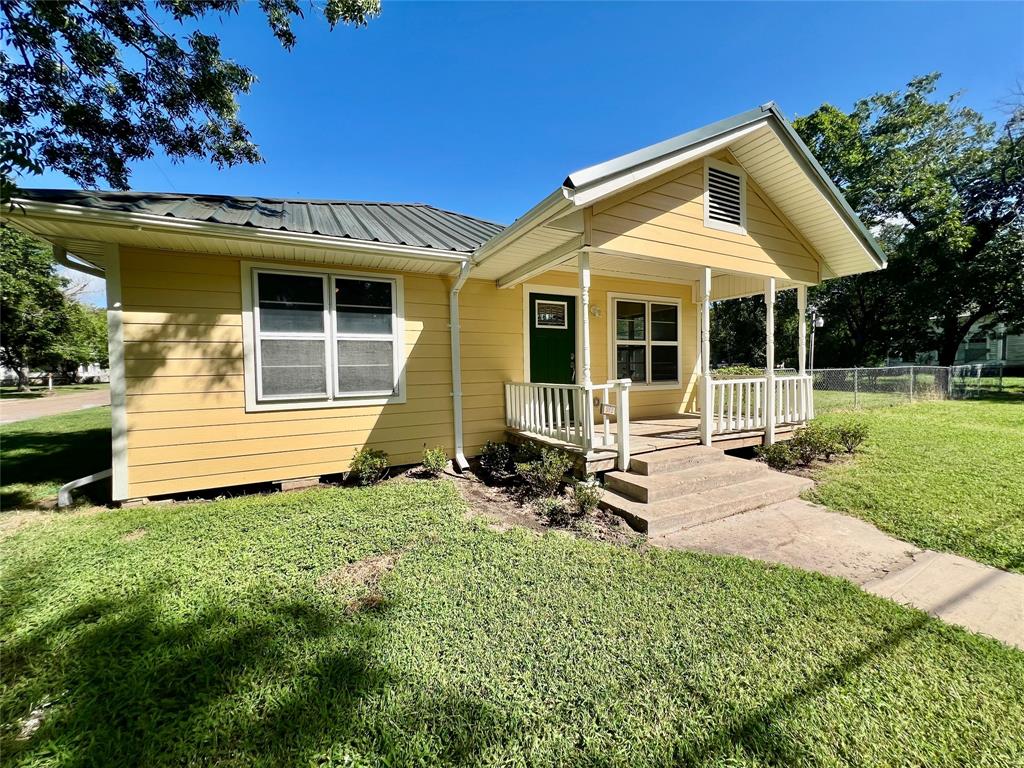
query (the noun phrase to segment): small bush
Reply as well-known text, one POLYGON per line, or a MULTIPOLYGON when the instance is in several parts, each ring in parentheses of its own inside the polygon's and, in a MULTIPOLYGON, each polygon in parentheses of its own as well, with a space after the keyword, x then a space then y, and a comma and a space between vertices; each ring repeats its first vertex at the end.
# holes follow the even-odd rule
POLYGON ((352 458, 350 466, 350 472, 358 484, 364 486, 375 484, 386 477, 390 462, 388 454, 381 450, 363 448, 357 451, 352 458))
POLYGON ((852 454, 866 441, 869 431, 867 424, 863 422, 850 422, 838 425, 835 429, 838 442, 847 453, 852 454))
POLYGON ((723 379, 738 378, 763 377, 766 375, 764 368, 760 368, 744 365, 731 365, 722 367, 712 370, 712 377, 717 380, 723 379))
POLYGON ((480 465, 484 473, 489 479, 498 481, 506 479, 510 474, 512 459, 512 447, 506 442, 499 443, 488 441, 484 446, 479 457, 480 465))
POLYGON ((563 452, 553 449, 544 448, 539 451, 539 457, 529 461, 516 461, 515 466, 516 474, 531 495, 537 497, 545 497, 554 495, 557 491, 565 474, 572 465, 572 458, 563 452))
POLYGON ((574 483, 571 490, 570 501, 574 511, 583 516, 589 515, 596 510, 601 499, 601 490, 595 478, 591 476, 584 481, 578 481, 574 483))
POLYGON ((429 475, 435 477, 441 473, 446 467, 448 460, 448 455, 443 447, 439 446, 432 448, 424 448, 422 459, 422 464, 424 472, 429 475))
POLYGON ((766 445, 758 447, 755 452, 758 460, 762 461, 772 468, 778 470, 784 470, 789 469, 796 465, 797 459, 789 444, 780 442, 770 445, 766 445))
POLYGON ((546 520, 550 526, 566 526, 570 521, 570 517, 564 499, 556 496, 549 496, 538 499, 536 503, 536 507, 538 514, 546 520))
POLYGON ((812 423, 806 428, 799 430, 790 442, 790 447, 798 463, 805 465, 809 465, 816 459, 830 460, 841 448, 836 429, 816 423, 812 423))

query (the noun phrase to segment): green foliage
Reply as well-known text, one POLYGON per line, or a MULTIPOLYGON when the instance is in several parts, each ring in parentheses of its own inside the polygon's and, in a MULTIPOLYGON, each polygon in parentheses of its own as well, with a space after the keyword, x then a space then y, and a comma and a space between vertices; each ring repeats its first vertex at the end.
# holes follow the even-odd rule
POLYGON ((1019 309, 1024 303, 1024 122, 1024 104, 1020 100, 1000 132, 973 109, 958 106, 959 95, 946 99, 936 97, 938 73, 913 79, 902 92, 879 93, 858 102, 849 114, 827 103, 793 124, 868 227, 875 227, 889 256, 888 270, 829 281, 812 291, 811 298, 827 320, 819 339, 818 364, 865 365, 881 359, 892 350, 910 359, 914 352, 938 351, 940 365, 951 365, 957 348, 975 322, 1020 328, 1024 321, 1019 309))
POLYGON ((467 517, 453 483, 387 483, 369 488, 330 488, 84 515, 48 514, 0 537, 3 657, 0 677, 0 745, 5 765, 144 766, 437 766, 708 765, 1011 766, 1019 763, 1024 654, 833 579, 738 558, 646 548, 642 552, 571 537, 494 531, 467 517), (389 556, 395 562, 378 576, 379 606, 357 610, 364 587, 351 571, 389 556), (18 732, 32 711, 43 712, 37 732, 25 739, 18 732))
POLYGON ((425 448, 423 452, 422 461, 422 465, 425 472, 430 475, 435 477, 445 470, 449 458, 444 448, 440 446, 432 448, 425 448))
POLYGON ((107 322, 105 310, 89 306, 76 302, 70 302, 68 309, 69 328, 66 334, 57 339, 53 347, 54 353, 59 361, 58 366, 66 378, 72 381, 76 379, 78 366, 95 362, 106 368, 108 361, 107 322))
POLYGON ((869 435, 869 428, 866 422, 860 421, 844 421, 834 426, 836 438, 846 453, 852 454, 866 441, 869 435))
MULTIPOLYGON (((216 18, 238 13, 240 0, 118 0, 82 0, 73 3, 5 0, 0 18, 0 73, 0 202, 10 198, 12 175, 53 170, 65 174, 80 186, 95 187, 102 181, 116 189, 127 189, 131 162, 150 157, 157 149, 175 161, 191 157, 208 158, 221 167, 262 160, 238 114, 237 95, 249 92, 257 77, 247 67, 222 57, 219 38, 196 27, 216 28, 216 18), (170 17, 158 24, 153 15, 170 17)), ((261 0, 259 4, 273 33, 287 50, 297 42, 291 23, 304 14, 297 0, 261 0)), ((363 25, 380 11, 379 0, 328 0, 321 8, 331 28, 339 23, 363 25)))
POLYGON ((809 465, 817 459, 828 461, 842 448, 837 433, 833 427, 814 421, 806 427, 797 431, 796 435, 789 441, 789 445, 796 462, 802 465, 809 465))
POLYGON ((537 514, 547 521, 548 525, 556 527, 566 526, 570 522, 570 518, 565 499, 558 496, 547 496, 536 500, 535 505, 537 514))
POLYGON ((512 447, 506 442, 496 442, 488 441, 481 451, 479 458, 480 466, 487 478, 493 481, 503 481, 509 477, 512 467, 512 447))
POLYGON ((358 484, 364 486, 373 485, 386 477, 390 462, 387 452, 375 449, 363 448, 356 451, 350 462, 350 472, 358 484))
MULTIPOLYGON (((724 370, 753 371, 757 373, 735 373, 730 375, 752 375, 763 376, 766 362, 766 309, 763 296, 759 295, 743 298, 713 302, 710 317, 712 362, 721 366, 715 370, 716 379, 724 370)), ((780 291, 777 295, 775 310, 776 319, 775 337, 776 365, 797 368, 797 309, 795 291, 780 291)))
POLYGON ((765 369, 746 365, 730 365, 717 368, 712 371, 712 375, 714 379, 728 379, 737 378, 760 377, 765 376, 765 369))
POLYGON ((545 497, 554 495, 560 486, 565 475, 572 466, 573 460, 571 456, 559 450, 548 448, 543 448, 538 451, 528 449, 519 455, 515 464, 516 475, 533 497, 545 497))
POLYGON ((595 477, 591 476, 586 479, 572 484, 570 494, 570 503, 575 513, 584 516, 590 515, 597 509, 601 499, 601 489, 595 477))
POLYGON ((797 458, 788 442, 779 442, 773 444, 760 446, 755 449, 755 453, 758 459, 774 469, 784 471, 793 467, 797 464, 797 458))

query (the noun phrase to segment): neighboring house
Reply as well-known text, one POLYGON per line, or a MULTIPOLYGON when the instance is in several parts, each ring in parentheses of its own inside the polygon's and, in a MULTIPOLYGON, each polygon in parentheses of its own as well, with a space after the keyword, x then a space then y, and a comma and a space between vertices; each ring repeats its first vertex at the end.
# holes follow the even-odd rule
MULTIPOLYGON (((75 381, 83 383, 105 382, 109 380, 109 373, 107 369, 103 368, 97 363, 81 364, 77 367, 75 381)), ((18 376, 16 371, 0 366, 0 383, 6 386, 12 386, 18 384, 18 376)), ((47 384, 50 373, 31 370, 29 374, 29 381, 38 384, 47 384)), ((60 376, 54 377, 59 380, 60 376)))
MULTIPOLYGON (((981 327, 985 321, 979 321, 973 325, 957 349, 954 365, 963 365, 981 363, 1000 364, 1007 368, 1015 368, 1024 367, 1024 334, 1010 334, 1002 324, 986 330, 981 327)), ((937 365, 938 353, 933 351, 917 355, 916 363, 923 365, 937 365)))
MULTIPOLYGON (((511 430, 575 450, 596 470, 660 446, 774 438, 811 415, 810 379, 806 375, 713 381, 708 368, 708 309, 711 300, 763 293, 771 310, 776 291, 796 289, 803 306, 807 287, 833 277, 883 268, 880 249, 776 107, 771 104, 574 173, 508 227, 426 205, 271 199, 202 195, 33 190, 23 192, 8 220, 55 245, 56 259, 107 279, 113 413, 113 492, 116 500, 345 472, 357 448, 385 449, 395 465, 419 462, 424 446, 443 445, 459 464, 511 430)), ((770 329, 766 342, 769 371, 774 361, 770 329)))

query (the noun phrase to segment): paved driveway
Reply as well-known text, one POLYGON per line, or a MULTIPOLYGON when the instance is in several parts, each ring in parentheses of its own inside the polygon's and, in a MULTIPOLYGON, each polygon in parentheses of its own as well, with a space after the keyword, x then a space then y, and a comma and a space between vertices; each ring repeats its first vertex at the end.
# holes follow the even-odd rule
POLYGON ((29 399, 0 399, 0 424, 10 423, 89 408, 111 404, 109 389, 102 389, 62 394, 58 394, 29 399))
POLYGON ((919 608, 935 616, 1024 649, 1024 575, 1010 573, 957 556, 925 550, 889 536, 868 523, 801 500, 792 500, 691 528, 651 540, 653 544, 671 548, 737 555, 784 564, 847 579, 870 592, 919 608))

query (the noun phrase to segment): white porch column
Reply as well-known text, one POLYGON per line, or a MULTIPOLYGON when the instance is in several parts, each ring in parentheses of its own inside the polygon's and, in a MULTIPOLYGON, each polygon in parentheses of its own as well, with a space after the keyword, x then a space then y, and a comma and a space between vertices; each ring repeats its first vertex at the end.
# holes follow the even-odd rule
POLYGON ((712 440, 713 388, 711 376, 710 347, 710 322, 711 268, 704 268, 701 273, 699 284, 699 298, 700 302, 699 313, 699 350, 698 354, 700 426, 701 443, 710 447, 712 440))
POLYGON ((588 387, 592 384, 591 373, 590 326, 589 320, 590 314, 590 302, 589 291, 591 283, 591 277, 589 257, 589 253, 581 251, 577 255, 580 298, 580 309, 581 315, 580 324, 582 336, 581 352, 582 356, 582 380, 578 382, 588 387))
POLYGON ((775 317, 776 278, 767 278, 765 284, 766 324, 766 384, 765 403, 766 411, 765 444, 773 444, 775 440, 775 403, 774 368, 775 364, 774 345, 775 317))
POLYGON ((806 368, 807 346, 806 341, 807 337, 806 320, 807 292, 806 286, 797 286, 797 293, 798 317, 798 372, 801 376, 806 374, 806 368))

